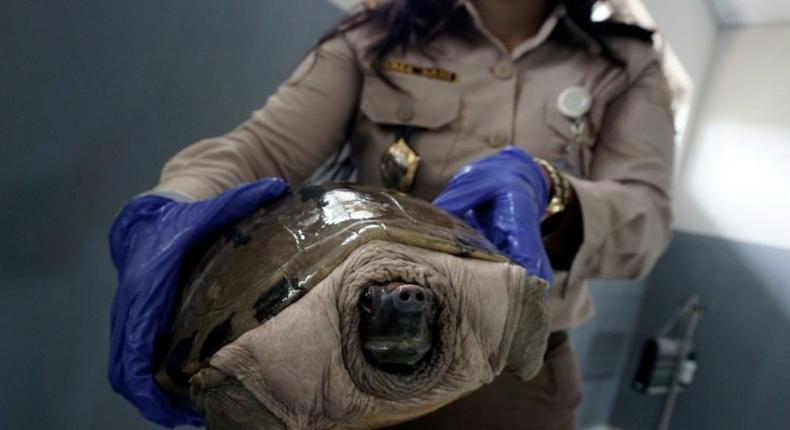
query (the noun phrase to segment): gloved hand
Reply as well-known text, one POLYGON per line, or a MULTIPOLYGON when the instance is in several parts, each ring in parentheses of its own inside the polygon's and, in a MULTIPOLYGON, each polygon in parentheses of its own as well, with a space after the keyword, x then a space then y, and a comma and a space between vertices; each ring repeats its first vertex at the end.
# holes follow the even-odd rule
POLYGON ((529 275, 537 276, 552 284, 553 272, 543 244, 540 229, 540 221, 550 197, 550 184, 542 169, 526 151, 510 146, 498 154, 471 163, 458 171, 447 186, 433 202, 437 206, 461 218, 485 236, 501 251, 526 268, 529 275))
POLYGON ((112 307, 111 320, 111 345, 109 363, 109 378, 113 389, 135 405, 144 417, 158 424, 169 427, 186 424, 200 426, 202 420, 189 406, 181 404, 158 387, 153 377, 153 356, 157 340, 166 332, 175 302, 181 262, 186 254, 193 246, 288 191, 288 185, 280 178, 267 178, 259 181, 238 186, 212 199, 191 203, 177 202, 161 196, 149 195, 136 198, 127 204, 114 221, 109 236, 112 260, 118 271, 119 284, 112 307))

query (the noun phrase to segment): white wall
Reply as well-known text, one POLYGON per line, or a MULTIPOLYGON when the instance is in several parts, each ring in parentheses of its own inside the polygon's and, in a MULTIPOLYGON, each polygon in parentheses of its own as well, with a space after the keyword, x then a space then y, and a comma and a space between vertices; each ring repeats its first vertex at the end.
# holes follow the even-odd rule
POLYGON ((790 55, 790 25, 721 30, 718 53, 714 62, 696 126, 676 188, 676 225, 678 229, 731 239, 790 249, 790 55))

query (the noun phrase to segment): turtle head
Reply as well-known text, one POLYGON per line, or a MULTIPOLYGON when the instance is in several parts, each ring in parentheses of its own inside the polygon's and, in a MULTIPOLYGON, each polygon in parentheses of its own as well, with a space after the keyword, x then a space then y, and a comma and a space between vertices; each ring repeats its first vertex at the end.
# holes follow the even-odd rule
POLYGON ((359 304, 361 315, 361 334, 362 346, 366 359, 383 370, 395 373, 408 373, 432 350, 432 336, 435 308, 431 291, 420 286, 401 282, 391 282, 384 285, 372 285, 364 288, 359 304))

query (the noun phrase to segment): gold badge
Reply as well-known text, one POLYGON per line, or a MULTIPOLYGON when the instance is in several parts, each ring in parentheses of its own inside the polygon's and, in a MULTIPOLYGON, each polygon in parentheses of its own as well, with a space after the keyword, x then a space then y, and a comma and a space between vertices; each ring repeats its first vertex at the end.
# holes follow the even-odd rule
POLYGON ((399 61, 391 60, 383 60, 381 64, 381 70, 386 71, 407 74, 431 79, 435 79, 450 82, 456 82, 458 78, 458 74, 457 73, 434 67, 421 67, 399 61))
POLYGON ((411 148, 402 136, 395 143, 391 145, 383 155, 381 161, 381 173, 383 182, 386 187, 403 192, 407 192, 411 190, 413 186, 420 161, 420 156, 411 148))

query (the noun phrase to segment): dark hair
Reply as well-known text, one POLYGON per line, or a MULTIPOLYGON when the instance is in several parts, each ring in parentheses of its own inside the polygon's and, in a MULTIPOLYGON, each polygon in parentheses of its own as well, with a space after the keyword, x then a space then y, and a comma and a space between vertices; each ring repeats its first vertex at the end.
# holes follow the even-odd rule
MULTIPOLYGON (((389 82, 380 68, 381 61, 394 50, 412 47, 421 50, 442 30, 461 37, 465 35, 464 31, 470 24, 466 15, 454 13, 459 0, 386 0, 379 4, 370 1, 367 7, 362 7, 344 18, 336 27, 319 40, 319 44, 367 23, 372 23, 387 30, 382 37, 370 46, 368 52, 372 58, 375 73, 389 82)), ((585 33, 600 47, 600 55, 620 66, 624 66, 624 62, 614 53, 605 39, 610 36, 632 38, 652 44, 653 32, 634 25, 610 21, 592 22, 592 9, 597 0, 552 0, 552 4, 564 4, 567 12, 566 19, 585 33)), ((572 41, 574 37, 564 37, 565 40, 572 41)))

